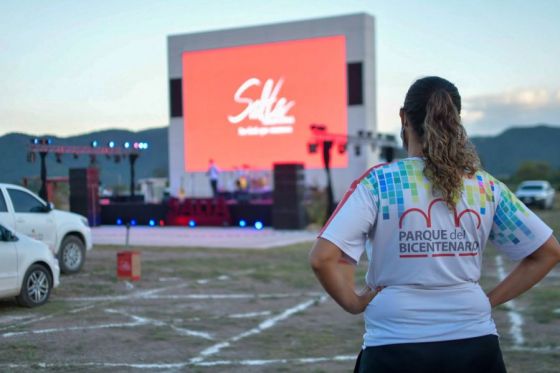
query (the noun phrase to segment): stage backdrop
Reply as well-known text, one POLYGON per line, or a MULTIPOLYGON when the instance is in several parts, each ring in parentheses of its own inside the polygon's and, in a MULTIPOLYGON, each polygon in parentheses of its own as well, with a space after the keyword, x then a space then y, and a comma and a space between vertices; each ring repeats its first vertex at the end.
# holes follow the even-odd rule
MULTIPOLYGON (((189 51, 182 53, 183 75, 184 163, 186 172, 207 171, 209 159, 213 159, 221 170, 229 170, 246 165, 253 169, 271 169, 274 162, 303 162, 306 168, 322 168, 322 158, 321 154, 309 154, 307 145, 311 138, 310 125, 314 123, 327 125, 328 132, 347 135, 346 36, 340 35, 207 50, 189 51)), ((347 154, 338 154, 335 148, 331 162, 332 168, 344 168, 348 166, 347 154)))

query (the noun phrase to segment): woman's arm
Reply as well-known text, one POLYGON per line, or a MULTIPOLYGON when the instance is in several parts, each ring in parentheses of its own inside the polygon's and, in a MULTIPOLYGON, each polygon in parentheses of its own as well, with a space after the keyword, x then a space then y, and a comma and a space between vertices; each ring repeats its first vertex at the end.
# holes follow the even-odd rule
POLYGON ((359 293, 356 293, 354 285, 355 264, 350 261, 336 245, 325 239, 318 238, 315 242, 309 257, 310 264, 316 276, 323 287, 332 298, 346 311, 353 314, 358 314, 364 311, 367 306, 377 293, 377 291, 366 288, 359 293))
POLYGON ((511 273, 492 290, 488 294, 492 307, 502 304, 520 295, 532 287, 538 282, 560 262, 560 245, 554 236, 551 236, 543 245, 530 255, 523 259, 511 273))

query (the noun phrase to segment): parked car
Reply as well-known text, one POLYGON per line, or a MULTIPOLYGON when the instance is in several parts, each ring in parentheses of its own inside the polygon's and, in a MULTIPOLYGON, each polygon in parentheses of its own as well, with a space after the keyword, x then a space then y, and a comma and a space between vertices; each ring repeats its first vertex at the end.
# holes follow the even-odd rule
POLYGON ((59 260, 60 268, 63 273, 76 273, 80 271, 85 261, 86 251, 92 248, 91 230, 86 218, 80 215, 54 209, 53 205, 46 202, 25 188, 9 184, 0 184, 0 223, 6 227, 40 241, 48 245, 52 252, 59 260))
POLYGON ((538 180, 531 180, 529 181, 523 181, 519 186, 515 194, 521 201, 527 205, 536 205, 544 209, 551 209, 554 205, 555 191, 548 181, 538 180))
POLYGON ((48 299, 53 288, 58 286, 60 269, 57 260, 46 244, 19 233, 15 233, 0 224, 0 297, 10 297, 15 296, 19 304, 28 307, 34 307, 44 304, 48 299))

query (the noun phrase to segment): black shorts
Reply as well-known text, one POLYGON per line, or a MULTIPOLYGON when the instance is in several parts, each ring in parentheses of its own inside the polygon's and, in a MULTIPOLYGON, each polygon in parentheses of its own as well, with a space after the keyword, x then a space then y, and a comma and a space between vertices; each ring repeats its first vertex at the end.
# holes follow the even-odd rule
POLYGON ((499 344, 498 337, 493 334, 480 337, 457 340, 434 342, 397 344, 369 347, 361 351, 358 357, 354 371, 356 373, 366 372, 385 373, 448 373, 505 373, 506 371, 499 344))

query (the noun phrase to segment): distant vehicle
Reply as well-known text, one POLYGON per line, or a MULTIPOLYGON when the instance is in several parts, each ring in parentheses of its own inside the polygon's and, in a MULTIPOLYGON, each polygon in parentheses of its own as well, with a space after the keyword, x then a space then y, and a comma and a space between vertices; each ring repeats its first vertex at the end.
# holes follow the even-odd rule
POLYGON ((17 185, 5 184, 0 184, 0 224, 47 244, 51 251, 59 260, 61 272, 69 274, 80 272, 85 260, 86 252, 92 248, 91 230, 86 218, 80 215, 54 209, 53 205, 44 201, 28 190, 17 185))
POLYGON ((15 296, 20 306, 33 307, 41 305, 48 301, 52 288, 58 287, 60 270, 57 260, 46 244, 30 238, 22 234, 13 232, 0 224, 0 297, 10 297, 15 296))
POLYGON ((523 181, 519 186, 515 194, 522 202, 528 205, 536 205, 544 209, 550 209, 554 206, 555 190, 553 189, 548 181, 538 180, 533 180, 529 181, 523 181))

